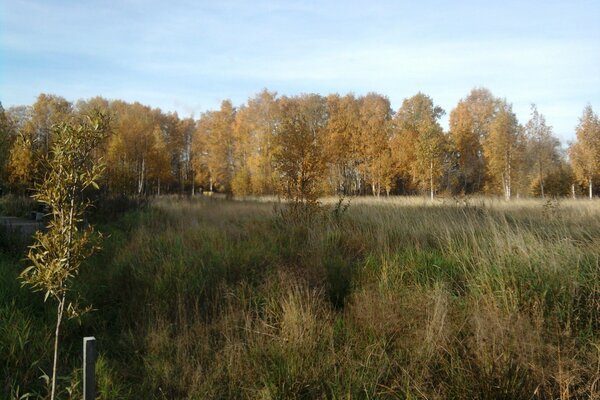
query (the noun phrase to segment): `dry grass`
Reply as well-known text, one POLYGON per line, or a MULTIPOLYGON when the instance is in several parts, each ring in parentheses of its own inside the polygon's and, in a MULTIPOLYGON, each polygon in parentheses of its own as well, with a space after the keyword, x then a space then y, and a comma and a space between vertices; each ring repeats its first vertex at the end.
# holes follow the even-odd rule
POLYGON ((600 385, 600 202, 566 200, 556 204, 528 199, 510 202, 480 198, 463 203, 418 199, 353 199, 346 213, 331 213, 335 201, 325 199, 326 211, 301 222, 279 211, 277 203, 206 200, 177 200, 166 198, 156 201, 147 211, 131 214, 112 225, 106 251, 82 277, 86 297, 100 310, 82 325, 102 339, 105 383, 102 389, 114 398, 131 398, 131 392, 143 398, 285 399, 458 398, 598 398, 600 385))

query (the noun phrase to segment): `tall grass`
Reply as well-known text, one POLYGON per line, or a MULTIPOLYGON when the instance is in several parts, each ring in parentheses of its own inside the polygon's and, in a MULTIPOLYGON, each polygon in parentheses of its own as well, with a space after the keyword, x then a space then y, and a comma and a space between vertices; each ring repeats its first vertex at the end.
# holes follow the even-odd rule
MULTIPOLYGON (((280 211, 274 203, 161 199, 143 211, 130 213, 103 228, 111 234, 105 249, 82 274, 80 292, 98 309, 67 334, 76 354, 83 333, 97 336, 101 355, 101 391, 106 398, 180 398, 249 399, 494 398, 498 399, 595 398, 600 392, 600 202, 568 201, 554 203, 526 200, 508 203, 486 199, 430 202, 420 199, 353 199, 347 212, 331 212, 332 200, 317 217, 300 220, 280 211)), ((14 378, 3 381, 5 394, 18 382, 25 388, 33 380, 30 366, 13 363, 9 369, 14 378)), ((11 305, 9 298, 3 298, 2 309, 8 318, 28 319, 32 302, 11 305)), ((0 349, 12 348, 17 339, 0 335, 0 349)), ((63 355, 74 368, 80 360, 68 351, 63 355)), ((41 322, 32 319, 34 333, 44 332, 41 322)), ((77 372, 63 371, 75 380, 77 372)), ((41 309, 32 314, 43 320, 41 309)))
POLYGON ((28 217, 29 217, 31 212, 36 210, 36 204, 34 200, 29 197, 12 195, 13 194, 8 195, 0 196, 0 216, 28 217))

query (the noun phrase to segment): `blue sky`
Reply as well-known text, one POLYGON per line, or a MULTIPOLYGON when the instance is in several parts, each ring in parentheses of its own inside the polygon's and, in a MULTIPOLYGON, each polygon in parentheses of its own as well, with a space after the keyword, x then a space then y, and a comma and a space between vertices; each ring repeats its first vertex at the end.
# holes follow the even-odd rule
POLYGON ((351 92, 358 95, 373 91, 388 95, 394 109, 400 107, 402 100, 422 90, 448 112, 475 86, 483 86, 512 103, 522 124, 529 118, 529 103, 536 103, 563 142, 574 138, 574 130, 584 106, 589 103, 600 112, 600 1, 383 1, 255 1, 27 0, 0 0, 0 100, 5 107, 33 103, 39 92, 57 94, 73 100, 95 96, 141 102, 186 116, 219 107, 220 101, 229 97, 237 105, 265 87, 281 94, 351 92))

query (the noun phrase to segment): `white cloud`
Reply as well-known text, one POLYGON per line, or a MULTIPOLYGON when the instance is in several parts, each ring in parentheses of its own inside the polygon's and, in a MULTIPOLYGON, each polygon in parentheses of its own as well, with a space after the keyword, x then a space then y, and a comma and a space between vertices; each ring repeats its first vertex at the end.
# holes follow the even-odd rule
POLYGON ((2 6, 0 48, 3 58, 2 95, 10 102, 27 101, 41 91, 52 91, 70 98, 103 94, 109 97, 137 100, 185 114, 216 106, 223 97, 240 102, 265 87, 287 94, 312 91, 325 94, 331 91, 364 93, 375 90, 389 96, 396 109, 403 99, 421 90, 448 111, 475 86, 485 86, 514 104, 514 109, 522 121, 528 117, 530 103, 535 101, 558 133, 567 139, 585 102, 600 103, 600 28, 593 23, 594 5, 577 3, 566 6, 560 2, 546 2, 542 8, 526 2, 480 3, 471 0, 449 6, 440 1, 420 3, 374 0, 369 2, 267 1, 246 2, 241 0, 223 2, 191 1, 172 2, 127 0, 121 1, 50 2, 27 0, 12 0, 2 6))

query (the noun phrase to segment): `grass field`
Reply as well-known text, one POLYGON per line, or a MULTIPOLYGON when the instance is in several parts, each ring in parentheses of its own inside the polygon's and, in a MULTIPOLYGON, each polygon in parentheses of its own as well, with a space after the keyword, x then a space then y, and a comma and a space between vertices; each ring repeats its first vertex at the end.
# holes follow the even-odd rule
MULTIPOLYGON (((83 303, 92 303, 96 310, 79 321, 66 322, 61 358, 63 398, 80 398, 81 337, 93 334, 99 341, 99 389, 103 399, 541 399, 596 398, 600 395, 600 201, 568 200, 557 202, 526 200, 507 202, 482 198, 458 203, 452 200, 430 202, 423 199, 351 199, 350 208, 336 207, 334 199, 325 200, 323 210, 309 218, 296 218, 269 202, 162 198, 143 210, 130 212, 97 228, 111 236, 104 243, 104 250, 87 263, 77 285, 83 303)), ((28 393, 45 393, 42 371, 50 371, 53 310, 16 281, 24 253, 14 244, 5 249, 0 260, 0 398, 13 398, 28 393)))

